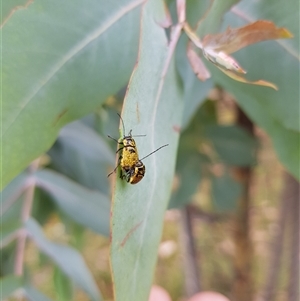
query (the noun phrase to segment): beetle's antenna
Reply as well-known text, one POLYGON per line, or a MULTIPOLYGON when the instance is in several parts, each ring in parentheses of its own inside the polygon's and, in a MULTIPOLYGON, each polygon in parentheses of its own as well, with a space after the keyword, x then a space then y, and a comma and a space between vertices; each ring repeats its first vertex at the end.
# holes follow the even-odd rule
POLYGON ((122 123, 123 129, 123 135, 125 138, 125 127, 124 122, 120 114, 118 113, 116 114, 119 116, 122 123))
POLYGON ((113 140, 118 143, 119 143, 118 140, 117 140, 109 135, 107 135, 107 137, 113 140))
MULTIPOLYGON (((121 116, 119 116, 121 115, 117 113, 117 114, 120 118, 122 123, 123 129, 123 135, 125 138, 125 129, 124 122, 121 116)), ((147 135, 136 135, 132 136, 131 134, 132 130, 130 130, 129 135, 129 136, 134 137, 143 137, 147 135)))
POLYGON ((169 145, 170 144, 165 144, 167 145, 164 145, 160 147, 146 156, 139 160, 140 161, 148 157, 159 150, 169 145))

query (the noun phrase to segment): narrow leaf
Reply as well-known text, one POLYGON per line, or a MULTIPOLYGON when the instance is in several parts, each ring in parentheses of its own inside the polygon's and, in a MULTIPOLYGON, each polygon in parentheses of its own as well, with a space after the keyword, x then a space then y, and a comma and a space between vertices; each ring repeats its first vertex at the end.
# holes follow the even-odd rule
POLYGON ((272 88, 277 91, 278 89, 278 87, 274 84, 270 82, 264 80, 250 81, 238 74, 230 70, 227 70, 219 66, 217 66, 220 70, 228 76, 237 81, 249 84, 264 86, 272 88))
POLYGON ((0 279, 1 297, 3 299, 5 299, 9 297, 17 290, 21 288, 22 288, 23 282, 23 278, 17 276, 11 275, 10 276, 6 276, 0 279))
POLYGON ((95 190, 99 190, 106 194, 110 193, 106 171, 115 164, 115 155, 108 146, 106 141, 92 129, 83 124, 80 120, 67 125, 62 129, 56 142, 49 152, 48 152, 51 157, 51 162, 56 170, 64 174, 82 185, 95 190))
POLYGON ((204 15, 198 23, 197 30, 197 35, 202 39, 205 35, 219 32, 223 17, 225 13, 227 13, 230 8, 238 2, 240 1, 238 0, 225 0, 227 1, 219 0, 212 0, 214 1, 210 1, 210 5, 208 9, 205 13, 204 15))
POLYGON ((157 251, 162 231, 164 215, 170 195, 175 166, 175 161, 182 116, 183 105, 182 100, 183 95, 178 75, 174 65, 174 60, 171 56, 180 33, 181 27, 175 27, 169 46, 164 30, 157 24, 165 18, 163 2, 159 0, 148 0, 143 9, 141 23, 141 32, 138 64, 132 76, 124 103, 122 116, 127 129, 132 129, 133 134, 138 133, 146 134, 146 137, 136 139, 137 146, 140 157, 145 156, 159 147, 168 143, 169 145, 144 160, 146 171, 144 178, 137 185, 131 185, 123 181, 116 174, 116 184, 113 198, 112 219, 111 223, 112 227, 111 263, 113 275, 115 297, 115 301, 130 301, 134 300, 147 301, 154 273, 157 251))
POLYGON ((28 300, 33 301, 51 301, 51 299, 39 291, 34 287, 32 285, 26 284, 24 287, 24 292, 28 300))
POLYGON ((228 126, 212 125, 206 127, 204 131, 205 138, 212 143, 214 148, 219 156, 219 159, 226 164, 236 166, 244 166, 242 167, 252 166, 256 163, 256 159, 257 141, 244 129, 240 127, 236 126, 228 126))
POLYGON ((217 211, 233 211, 236 207, 238 202, 238 198, 242 195, 242 185, 233 179, 227 171, 225 174, 219 177, 213 177, 212 182, 212 191, 213 203, 217 211))
POLYGON ((106 196, 97 191, 89 190, 82 186, 55 172, 46 169, 37 172, 35 176, 37 180, 37 185, 41 187, 49 193, 60 208, 69 216, 79 223, 88 227, 97 232, 107 236, 109 235, 109 227, 110 203, 106 196))
POLYGON ((3 74, 2 129, 1 133, 3 149, 3 185, 5 185, 34 159, 49 149, 55 140, 61 127, 68 123, 92 112, 104 102, 109 96, 114 94, 127 83, 136 59, 140 14, 140 8, 144 0, 112 0, 108 2, 104 0, 87 0, 84 5, 79 1, 40 0, 31 2, 25 9, 20 9, 12 15, 2 28, 3 47, 2 56, 3 60, 2 69, 3 74))
POLYGON ((74 282, 88 294, 93 301, 98 301, 102 299, 100 295, 99 291, 95 282, 82 257, 79 252, 72 248, 59 244, 54 243, 48 240, 44 235, 41 228, 35 220, 31 219, 26 222, 26 227, 29 234, 34 241, 41 250, 43 252, 49 256, 74 282))
POLYGON ((179 179, 179 186, 177 190, 173 192, 172 197, 169 204, 169 208, 179 208, 184 206, 191 201, 191 198, 196 191, 199 184, 201 180, 201 163, 203 163, 202 159, 200 154, 196 152, 192 153, 193 152, 183 152, 180 156, 182 158, 186 158, 185 164, 178 164, 177 172, 179 179), (184 157, 184 155, 188 155, 188 157, 184 157))
POLYGON ((10 220, 10 221, 5 223, 1 222, 1 229, 0 244, 0 248, 2 248, 9 244, 13 239, 15 239, 16 232, 22 227, 22 225, 21 221, 17 220, 10 220))
POLYGON ((206 35, 203 39, 203 48, 210 48, 217 52, 223 51, 228 54, 233 53, 245 47, 262 41, 287 38, 292 38, 293 36, 288 30, 284 28, 280 28, 276 27, 274 23, 269 21, 264 20, 260 20, 255 22, 239 28, 228 28, 225 32, 218 34, 210 35, 212 34, 206 35))
POLYGON ((58 268, 55 268, 53 280, 54 281, 56 296, 58 300, 62 301, 66 301, 73 300, 73 284, 71 280, 58 268))

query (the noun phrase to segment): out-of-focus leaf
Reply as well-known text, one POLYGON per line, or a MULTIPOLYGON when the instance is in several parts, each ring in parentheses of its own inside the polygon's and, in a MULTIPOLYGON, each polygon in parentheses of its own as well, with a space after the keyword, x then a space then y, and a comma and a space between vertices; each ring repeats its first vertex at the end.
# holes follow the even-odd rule
POLYGON ((213 75, 213 79, 225 89, 234 95, 237 101, 244 111, 255 123, 266 131, 271 137, 274 146, 280 160, 293 175, 299 179, 299 155, 300 151, 299 146, 299 100, 300 96, 299 83, 299 27, 296 21, 299 15, 299 6, 297 0, 292 0, 288 2, 281 0, 275 1, 271 3, 263 1, 246 1, 241 2, 226 15, 224 27, 238 27, 250 22, 254 22, 257 19, 267 19, 273 21, 277 26, 286 28, 294 34, 294 38, 292 39, 273 41, 268 41, 245 48, 238 52, 235 56, 253 78, 261 77, 266 78, 276 84, 279 88, 278 92, 263 88, 243 84, 233 81, 214 68, 208 66, 213 75))
POLYGON ((235 55, 249 73, 256 77, 260 74, 264 74, 264 78, 269 78, 278 86, 279 90, 276 94, 264 89, 250 89, 245 85, 236 85, 237 90, 243 89, 246 95, 249 95, 252 100, 241 98, 239 101, 243 108, 252 106, 258 102, 253 98, 265 100, 263 102, 259 101, 259 104, 262 116, 267 109, 268 116, 284 125, 288 129, 299 131, 299 79, 300 57, 299 46, 300 32, 299 25, 296 21, 299 17, 299 6, 297 0, 292 0, 288 2, 280 0, 271 3, 270 5, 263 1, 251 1, 243 0, 226 15, 224 26, 238 27, 258 19, 265 19, 273 21, 278 26, 287 28, 294 36, 292 39, 288 39, 272 41, 268 41, 254 45, 248 48, 244 48, 235 55))
POLYGON ((237 126, 220 126, 216 125, 214 126, 210 126, 205 128, 205 135, 207 139, 212 142, 213 145, 221 160, 225 163, 229 165, 240 166, 248 166, 256 164, 255 158, 255 154, 257 146, 256 140, 245 130, 237 126))
POLYGON ((42 189, 36 186, 35 189, 33 203, 31 214, 31 215, 39 224, 43 225, 48 222, 52 215, 57 213, 58 206, 56 204, 53 200, 50 194, 42 189))
POLYGON ((1 222, 4 223, 8 222, 9 223, 13 221, 19 220, 21 217, 23 201, 23 197, 19 197, 11 206, 4 211, 0 213, 3 213, 3 215, 1 215, 1 222))
POLYGON ((239 75, 235 72, 242 73, 246 73, 234 59, 230 56, 228 54, 235 52, 245 47, 258 42, 274 39, 291 38, 292 34, 285 28, 277 28, 272 22, 261 20, 239 28, 228 28, 225 32, 218 34, 210 34, 205 36, 202 42, 203 52, 204 56, 218 67, 222 71, 227 75, 236 80, 242 82, 257 85, 267 86, 278 90, 275 84, 262 80, 254 81, 250 81, 239 75))
POLYGON ((13 225, 18 222, 21 218, 22 202, 22 194, 28 185, 30 181, 29 175, 25 172, 20 174, 11 182, 5 188, 1 193, 0 204, 1 204, 0 217, 2 226, 6 225, 13 225))
POLYGON ((72 282, 71 282, 69 277, 66 276, 60 269, 56 267, 55 270, 54 275, 53 279, 54 277, 55 293, 56 291, 57 300, 64 301, 74 300, 73 299, 73 293, 72 282))
POLYGON ((10 204, 6 204, 12 202, 13 202, 13 200, 18 198, 26 187, 26 183, 29 177, 29 173, 24 172, 20 174, 15 178, 5 187, 1 193, 1 200, 0 198, 1 206, 2 209, 1 212, 2 215, 4 207, 8 206, 10 204))
POLYGON ((239 28, 232 28, 228 27, 226 31, 222 33, 211 35, 213 34, 208 34, 203 38, 202 42, 204 49, 212 49, 216 52, 224 52, 228 54, 233 53, 243 48, 252 44, 268 40, 271 40, 287 38, 291 38, 294 36, 285 28, 280 28, 276 27, 274 23, 269 21, 264 20, 260 20, 253 23, 244 26, 239 28))
POLYGON ((230 0, 226 1, 220 0, 213 0, 215 1, 210 1, 210 6, 203 17, 201 19, 198 23, 197 29, 197 33, 200 38, 203 38, 205 35, 214 33, 219 32, 220 26, 222 22, 223 18, 223 16, 232 6, 236 4, 240 0, 230 0))
MULTIPOLYGON (((237 51, 242 48, 258 42, 271 39, 286 38, 293 37, 288 30, 283 28, 277 28, 272 22, 264 21, 258 21, 244 27, 234 29, 228 28, 224 33, 218 34, 209 34, 204 36, 203 41, 200 41, 195 32, 186 24, 184 28, 187 34, 193 43, 203 51, 203 55, 223 72, 227 75, 236 80, 242 82, 257 85, 267 86, 277 90, 276 85, 263 80, 251 81, 234 72, 242 73, 246 73, 236 60, 227 54, 237 51)), ((210 33, 216 30, 218 24, 214 20, 216 14, 220 16, 231 6, 233 5, 235 1, 231 2, 226 1, 225 5, 221 5, 218 1, 213 1, 208 13, 201 21, 198 25, 198 33, 201 37, 205 33, 210 33)), ((200 71, 195 71, 195 62, 192 66, 196 74, 200 71)))
POLYGON ((57 204, 66 214, 79 223, 86 226, 99 233, 108 236, 109 232, 110 203, 106 196, 97 191, 89 190, 82 186, 55 172, 46 169, 36 172, 35 176, 37 180, 37 185, 47 191, 52 197, 57 204))
POLYGON ((199 80, 204 81, 210 78, 210 72, 209 72, 199 56, 195 51, 193 48, 191 43, 188 43, 187 52, 187 56, 191 66, 194 72, 197 76, 199 80))
POLYGON ((210 159, 199 151, 201 143, 203 140, 203 128, 216 123, 216 114, 214 102, 207 101, 198 110, 192 121, 182 134, 180 138, 177 158, 176 173, 179 179, 178 189, 173 192, 169 205, 169 208, 176 208, 184 206, 189 202, 199 186, 205 165, 210 163, 210 159))
POLYGON ((22 224, 20 220, 10 220, 9 222, 5 223, 1 222, 1 229, 0 244, 0 248, 2 248, 4 247, 11 242, 14 238, 15 233, 22 227, 22 224))
POLYGON ((24 287, 24 292, 28 300, 33 301, 50 301, 53 300, 49 298, 39 291, 34 287, 32 285, 26 284, 24 287))
POLYGON ((252 81, 248 80, 245 78, 230 70, 224 69, 224 65, 223 67, 221 67, 218 65, 216 66, 224 73, 231 78, 237 81, 244 83, 256 85, 268 87, 272 88, 277 91, 278 89, 278 87, 274 84, 270 82, 263 80, 252 81))
POLYGON ((37 245, 41 251, 49 256, 70 278, 81 288, 86 292, 93 301, 97 301, 102 300, 99 291, 95 282, 82 257, 79 252, 72 248, 59 244, 54 243, 48 240, 44 235, 41 229, 36 221, 31 219, 26 222, 26 228, 29 234, 33 240, 37 245))
POLYGON ((221 211, 233 211, 236 207, 238 202, 238 198, 242 195, 242 185, 236 181, 227 173, 219 177, 213 177, 212 182, 212 200, 216 210, 221 211))
POLYGON ((49 152, 55 169, 63 173, 72 179, 89 188, 99 190, 106 194, 109 192, 109 185, 107 177, 108 170, 114 166, 115 162, 115 156, 108 146, 98 134, 92 129, 88 127, 78 120, 66 126, 62 129, 56 142, 49 152))
POLYGON ((12 0, 8 1, 1 1, 1 7, 0 24, 1 22, 0 28, 2 28, 4 24, 8 21, 11 16, 19 10, 24 9, 29 5, 30 5, 32 1, 24 0, 12 0))
POLYGON ((193 196, 197 189, 201 180, 201 164, 203 163, 203 159, 201 155, 197 152, 191 153, 185 152, 184 154, 183 152, 179 154, 181 160, 185 160, 184 164, 179 164, 177 169, 177 173, 179 178, 179 185, 178 189, 174 192, 172 196, 169 204, 169 208, 179 208, 185 205, 191 201, 191 197, 193 196))
POLYGON ((23 282, 23 278, 18 276, 10 275, 11 276, 7 276, 0 279, 1 297, 1 299, 5 299, 12 295, 15 291, 21 288, 22 288, 23 282))
POLYGON ((59 129, 66 124, 83 116, 93 111, 98 107, 111 95, 115 94, 128 80, 136 59, 140 16, 140 8, 144 0, 126 0, 122 1, 88 0, 83 3, 77 0, 53 1, 42 0, 38 2, 34 1, 25 9, 20 9, 10 17, 2 29, 2 39, 3 43, 2 54, 2 81, 3 89, 2 114, 3 118, 1 136, 3 148, 3 185, 5 185, 35 158, 50 148, 57 136, 59 129))
MULTIPOLYGON (((148 0, 143 9, 141 23, 141 33, 138 64, 132 76, 124 103, 122 116, 127 129, 133 129, 133 134, 138 133, 146 134, 146 137, 140 138, 137 143, 138 153, 142 157, 168 142, 168 146, 144 160, 146 171, 144 179, 136 185, 130 185, 116 177, 116 184, 113 196, 112 221, 112 228, 111 263, 115 288, 115 301, 130 301, 134 300, 147 301, 152 281, 156 260, 156 256, 162 230, 164 214, 169 200, 174 173, 177 148, 183 108, 182 100, 183 96, 173 57, 168 67, 168 57, 170 50, 164 29, 159 24, 160 20, 164 20, 166 16, 162 0, 148 0)), ((177 25, 173 32, 172 41, 176 41, 175 37, 180 34, 180 29, 177 25)))

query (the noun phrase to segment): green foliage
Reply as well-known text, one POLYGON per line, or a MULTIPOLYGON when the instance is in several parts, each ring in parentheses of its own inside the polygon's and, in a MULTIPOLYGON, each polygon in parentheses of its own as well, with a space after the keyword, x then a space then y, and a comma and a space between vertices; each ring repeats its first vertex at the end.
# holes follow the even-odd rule
POLYGON ((175 68, 174 60, 171 61, 167 74, 164 76, 168 55, 167 38, 163 29, 158 23, 166 18, 164 7, 160 1, 150 1, 145 5, 142 17, 141 33, 142 37, 139 52, 139 63, 136 68, 129 84, 130 88, 123 105, 123 117, 126 128, 133 130, 133 134, 145 134, 146 138, 136 138, 140 158, 168 142, 169 145, 145 160, 146 168, 146 174, 143 180, 137 185, 125 185, 117 176, 115 191, 113 196, 112 219, 112 236, 111 259, 115 288, 115 300, 146 300, 150 289, 156 261, 156 251, 158 246, 163 225, 163 217, 168 203, 175 166, 176 153, 179 135, 176 129, 181 127, 182 101, 183 94, 175 68))
POLYGON ((96 285, 81 255, 74 249, 60 244, 54 243, 48 240, 44 235, 41 229, 37 223, 32 219, 27 221, 26 228, 29 234, 33 240, 37 245, 41 251, 48 255, 70 278, 90 296, 91 300, 101 300, 100 294, 96 285))
POLYGON ((2 36, 4 43, 2 54, 3 90, 2 94, 3 100, 2 140, 3 150, 3 185, 5 185, 32 160, 50 148, 57 136, 60 128, 66 124, 87 114, 103 104, 107 97, 115 93, 126 84, 136 59, 140 9, 142 1, 134 0, 102 2, 92 0, 86 1, 83 8, 80 1, 44 1, 38 3, 33 2, 25 9, 20 9, 12 15, 3 28, 2 36))
MULTIPOLYGON (((161 0, 150 0, 142 7, 142 0, 110 1, 89 0, 83 4, 79 1, 34 1, 25 7, 25 1, 14 0, 3 4, 2 63, 2 178, 1 218, 2 224, 1 246, 4 255, 12 253, 19 229, 23 229, 42 252, 56 264, 54 279, 58 300, 71 300, 74 296, 74 284, 85 292, 91 300, 102 300, 96 282, 76 247, 59 244, 46 238, 41 226, 52 216, 56 216, 67 225, 74 225, 70 232, 78 241, 83 227, 91 229, 98 234, 111 237, 111 265, 114 284, 115 300, 147 300, 155 267, 157 250, 162 230, 166 207, 179 208, 191 201, 204 178, 210 180, 212 208, 219 211, 234 211, 242 187, 230 175, 229 166, 249 167, 256 164, 257 141, 237 125, 221 125, 218 121, 215 102, 209 101, 208 92, 216 85, 233 94, 238 103, 255 124, 267 132, 281 161, 290 172, 298 177, 299 149, 299 29, 293 16, 299 16, 296 0, 287 3, 282 0, 270 3, 243 0, 229 11, 237 1, 214 1, 210 12, 206 14, 210 1, 187 1, 187 20, 200 36, 218 32, 221 26, 241 26, 250 20, 267 19, 287 28, 295 35, 295 39, 268 42, 243 49, 235 56, 251 77, 269 79, 279 87, 279 91, 239 83, 225 76, 210 63, 205 62, 213 77, 201 83, 193 73, 186 55, 188 37, 180 31, 179 42, 171 48, 174 36, 162 27, 167 18, 166 8, 161 0), (140 159, 164 144, 170 144, 145 160, 146 175, 138 185, 130 185, 119 179, 118 174, 108 180, 107 175, 114 167, 116 144, 105 136, 109 134, 117 139, 119 118, 116 113, 121 110, 127 132, 132 129, 133 135, 147 135, 135 138, 140 159), (30 187, 35 187, 31 216, 24 217, 30 187), (217 176, 210 167, 219 163, 225 172, 217 176), (28 170, 21 171, 40 155, 42 163, 37 167, 33 163, 28 170), (179 184, 170 195, 175 169, 179 184), (128 81, 128 88, 123 104, 117 102, 116 98, 122 98, 128 81), (43 162, 45 151, 50 161, 43 162), (112 190, 112 210, 110 202, 112 190)), ((1 279, 2 295, 7 298, 20 288, 28 300, 49 300, 44 294, 21 277, 11 276, 13 264, 9 261, 2 272, 5 277, 1 279)), ((175 25, 177 20, 175 0, 168 3, 175 25)))
POLYGON ((212 201, 217 211, 235 211, 238 201, 238 200, 242 193, 242 185, 233 179, 227 171, 224 175, 217 177, 212 178, 212 201))
POLYGON ((3 278, 2 277, 0 281, 1 293, 1 298, 7 298, 11 295, 18 289, 22 287, 23 281, 22 277, 15 276, 11 275, 10 275, 3 278))
POLYGON ((205 128, 205 132, 204 136, 211 142, 221 161, 229 165, 238 166, 251 166, 255 164, 255 158, 256 142, 254 138, 245 130, 237 126, 223 126, 213 125, 205 128))
POLYGON ((109 235, 109 221, 110 203, 106 196, 97 191, 91 191, 55 172, 47 170, 41 170, 36 173, 35 177, 37 180, 37 185, 40 186, 51 195, 53 199, 61 210, 67 215, 77 222, 103 235, 109 235))

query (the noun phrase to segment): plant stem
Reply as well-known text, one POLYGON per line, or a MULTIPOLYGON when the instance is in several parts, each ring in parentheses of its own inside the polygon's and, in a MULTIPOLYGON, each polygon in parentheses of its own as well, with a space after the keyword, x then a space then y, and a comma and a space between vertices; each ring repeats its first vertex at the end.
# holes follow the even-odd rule
POLYGON ((263 301, 273 301, 275 296, 275 290, 277 286, 278 279, 281 265, 281 257, 283 248, 284 240, 284 236, 287 225, 288 217, 289 212, 291 212, 291 190, 289 177, 288 173, 283 176, 285 177, 283 191, 282 190, 281 203, 280 214, 278 222, 278 230, 275 234, 273 238, 273 242, 270 247, 270 256, 269 267, 267 271, 266 279, 266 284, 263 293, 263 301))
MULTIPOLYGON (((235 230, 234 237, 236 254, 235 255, 235 277, 233 287, 233 292, 234 300, 243 301, 251 301, 253 294, 253 283, 251 273, 251 265, 253 258, 253 251, 252 242, 250 236, 250 221, 249 217, 250 199, 249 193, 252 174, 252 170, 251 167, 234 167, 233 171, 236 176, 236 180, 243 186, 243 192, 238 201, 238 207, 236 215, 235 230)), ((251 120, 246 116, 242 110, 238 107, 237 116, 237 124, 245 129, 252 135, 253 135, 254 126, 251 120)))
POLYGON ((201 288, 200 284, 200 280, 197 262, 197 254, 195 245, 195 241, 193 233, 192 220, 192 214, 188 206, 187 206, 180 210, 180 217, 181 215, 180 224, 180 239, 182 248, 183 258, 183 267, 185 279, 185 285, 186 295, 188 298, 199 292, 201 288))
POLYGON ((298 181, 288 173, 285 180, 289 182, 289 190, 291 194, 291 204, 289 213, 290 217, 288 218, 289 222, 290 242, 289 254, 290 262, 290 273, 288 291, 288 300, 293 301, 299 301, 299 261, 300 247, 299 249, 300 241, 299 231, 300 225, 300 221, 299 217, 300 213, 300 203, 299 199, 300 193, 300 186, 298 181))
MULTIPOLYGON (((16 251, 16 255, 15 262, 14 271, 17 276, 22 276, 23 274, 24 264, 24 257, 26 242, 27 232, 24 227, 19 231, 18 235, 16 251)), ((30 216, 33 202, 35 186, 36 182, 34 178, 31 178, 28 187, 24 193, 23 207, 22 210, 21 215, 21 219, 23 223, 23 227, 30 216)), ((31 165, 29 167, 29 171, 30 173, 34 173, 38 168, 39 164, 39 159, 33 161, 31 165)))

